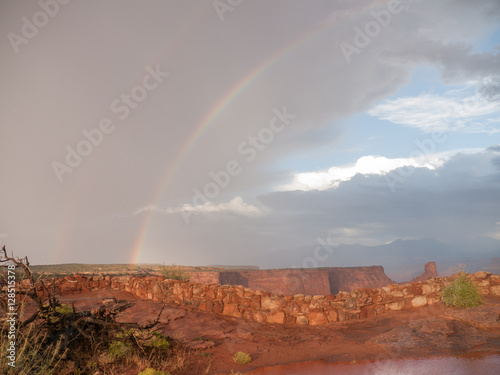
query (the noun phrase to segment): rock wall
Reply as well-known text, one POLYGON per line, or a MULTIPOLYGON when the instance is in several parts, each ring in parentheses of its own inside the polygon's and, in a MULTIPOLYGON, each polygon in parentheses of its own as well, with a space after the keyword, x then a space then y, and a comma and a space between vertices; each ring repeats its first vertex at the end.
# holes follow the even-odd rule
POLYGON ((212 272, 190 272, 190 281, 196 283, 212 283, 224 285, 241 285, 247 288, 281 294, 309 294, 313 295, 320 294, 327 295, 358 288, 377 288, 394 282, 385 275, 383 267, 379 266, 372 266, 368 267, 338 267, 314 269, 283 269, 261 270, 247 270, 212 272))
MULTIPOLYGON (((171 303, 212 313, 261 322, 285 324, 312 325, 319 325, 333 322, 366 318, 382 314, 388 311, 412 309, 440 302, 440 290, 452 281, 452 277, 434 278, 412 284, 408 283, 401 285, 395 284, 375 289, 363 288, 335 294, 321 295, 309 295, 299 294, 289 295, 275 294, 263 291, 254 291, 243 286, 191 283, 183 281, 166 279, 161 276, 93 276, 75 275, 55 280, 53 285, 57 294, 62 295, 75 294, 83 292, 108 288, 129 292, 141 298, 171 303)), ((481 271, 472 275, 479 288, 482 295, 500 296, 500 275, 493 275, 489 272, 481 271)), ((45 283, 48 288, 52 287, 52 283, 45 283)), ((20 286, 26 288, 27 280, 20 286)))

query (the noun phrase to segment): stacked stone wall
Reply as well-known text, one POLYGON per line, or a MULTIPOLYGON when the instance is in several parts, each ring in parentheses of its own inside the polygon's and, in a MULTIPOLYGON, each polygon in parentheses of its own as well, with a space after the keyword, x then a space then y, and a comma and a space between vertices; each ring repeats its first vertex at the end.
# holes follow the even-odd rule
MULTIPOLYGON (((48 289, 54 287, 56 294, 63 296, 104 289, 127 291, 139 298, 171 303, 212 313, 265 323, 309 325, 318 325, 335 322, 373 317, 391 311, 414 309, 439 302, 441 290, 452 282, 453 277, 432 278, 412 284, 394 284, 375 289, 362 288, 331 295, 284 295, 252 290, 242 286, 193 283, 168 279, 162 276, 97 276, 76 275, 54 280, 53 284, 45 282, 48 289)), ((471 275, 483 296, 500 296, 500 276, 487 272, 481 271, 471 275)))

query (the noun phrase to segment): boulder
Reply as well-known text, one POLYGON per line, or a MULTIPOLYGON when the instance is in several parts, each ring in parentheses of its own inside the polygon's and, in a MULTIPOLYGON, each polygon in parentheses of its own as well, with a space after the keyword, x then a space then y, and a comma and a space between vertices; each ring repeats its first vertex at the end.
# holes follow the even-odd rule
POLYGON ((267 322, 270 323, 275 323, 284 324, 286 320, 285 315, 286 314, 282 311, 275 311, 267 314, 267 322))
POLYGON ((325 313, 317 312, 311 312, 308 317, 309 319, 309 324, 312 325, 319 325, 324 324, 328 322, 328 320, 324 314, 325 313))
POLYGON ((427 298, 424 296, 415 296, 411 301, 412 307, 416 308, 425 306, 426 304, 427 306, 427 298))
POLYGON ((500 285, 495 285, 490 287, 490 294, 494 296, 500 296, 500 285))

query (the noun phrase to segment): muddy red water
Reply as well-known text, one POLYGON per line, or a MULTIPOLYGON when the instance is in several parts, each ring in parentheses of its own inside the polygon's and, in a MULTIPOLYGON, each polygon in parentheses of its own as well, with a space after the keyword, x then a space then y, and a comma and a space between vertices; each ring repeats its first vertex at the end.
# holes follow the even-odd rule
POLYGON ((446 374, 461 375, 496 375, 500 374, 500 354, 482 354, 476 353, 461 356, 392 360, 372 362, 363 362, 352 364, 345 364, 329 363, 322 361, 308 362, 278 366, 261 368, 247 373, 254 375, 327 375, 331 374, 354 375, 365 375, 369 374, 384 375, 425 375, 438 374, 442 375, 446 374))

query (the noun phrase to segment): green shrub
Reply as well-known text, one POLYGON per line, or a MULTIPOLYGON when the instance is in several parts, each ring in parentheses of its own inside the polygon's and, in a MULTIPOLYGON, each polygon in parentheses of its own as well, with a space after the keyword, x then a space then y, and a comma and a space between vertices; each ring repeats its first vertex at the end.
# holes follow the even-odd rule
POLYGON ((132 353, 132 347, 131 343, 119 341, 113 341, 110 345, 108 350, 108 354, 110 358, 117 359, 123 358, 126 356, 132 353))
POLYGON ((468 273, 467 274, 462 268, 455 276, 451 284, 444 288, 441 293, 441 298, 445 305, 455 307, 464 308, 468 308, 480 305, 483 303, 482 298, 479 292, 478 287, 468 273))
POLYGON ((161 333, 157 332, 153 332, 153 335, 152 340, 146 345, 151 346, 160 349, 168 349, 172 346, 171 345, 167 337, 163 336, 161 333))
POLYGON ((245 353, 240 351, 241 352, 237 352, 233 357, 233 361, 237 363, 242 365, 247 364, 251 362, 251 358, 249 354, 245 353))
POLYGON ((62 314, 68 314, 73 313, 73 308, 66 304, 61 304, 60 306, 56 306, 55 309, 56 312, 62 314))
POLYGON ((170 373, 169 372, 159 371, 152 368, 148 368, 138 374, 139 375, 170 375, 170 373))

